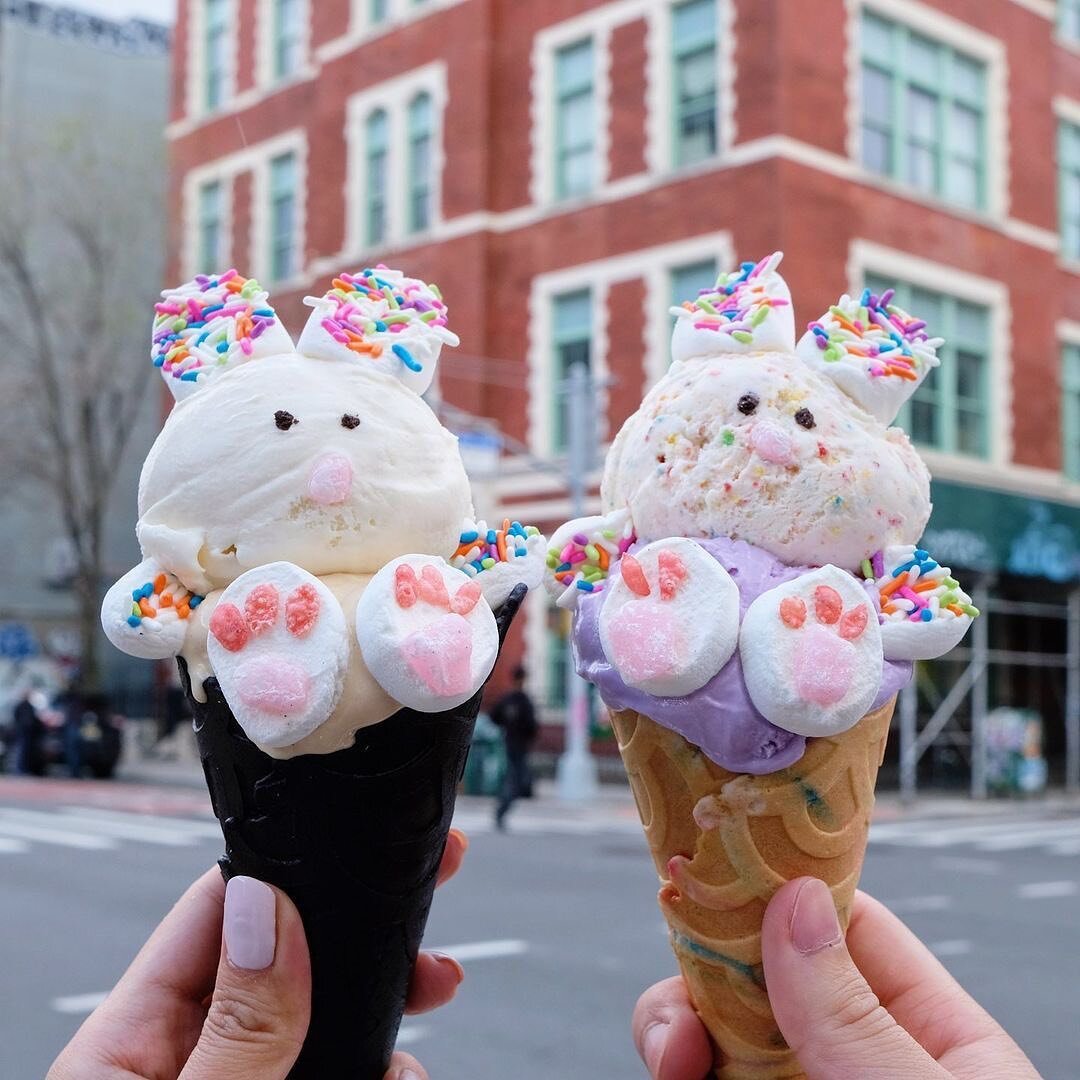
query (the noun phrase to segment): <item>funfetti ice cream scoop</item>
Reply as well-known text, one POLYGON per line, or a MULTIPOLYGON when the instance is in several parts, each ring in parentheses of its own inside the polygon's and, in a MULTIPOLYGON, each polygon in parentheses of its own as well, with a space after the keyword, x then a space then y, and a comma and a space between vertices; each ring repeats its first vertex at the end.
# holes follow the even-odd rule
POLYGON ((602 481, 602 515, 570 522, 555 532, 548 551, 548 584, 560 605, 574 609, 573 643, 578 672, 595 684, 609 709, 661 882, 659 898, 692 1000, 721 1052, 717 1075, 732 1080, 792 1080, 803 1075, 771 1016, 761 965, 761 922, 766 902, 784 882, 807 873, 828 883, 845 926, 862 865, 877 775, 897 693, 911 676, 911 660, 938 657, 959 642, 977 612, 955 578, 917 544, 930 515, 929 473, 902 430, 887 425, 938 361, 939 339, 885 296, 845 297, 811 327, 796 349, 791 301, 776 255, 719 277, 716 286, 674 310, 673 363, 618 433, 607 458, 602 481))
POLYGON ((393 1048, 484 684, 521 598, 542 578, 545 542, 536 529, 507 521, 494 528, 474 520, 469 486, 456 442, 420 396, 432 381, 441 346, 458 344, 438 289, 383 266, 337 277, 327 294, 306 300, 314 310, 296 348, 259 284, 232 270, 167 291, 156 308, 151 355, 177 402, 147 458, 140 481, 138 535, 145 559, 108 590, 101 618, 110 641, 133 656, 179 659, 214 807, 226 838, 223 873, 253 875, 289 892, 303 918, 313 963, 312 1023, 293 1078, 381 1080, 393 1048))

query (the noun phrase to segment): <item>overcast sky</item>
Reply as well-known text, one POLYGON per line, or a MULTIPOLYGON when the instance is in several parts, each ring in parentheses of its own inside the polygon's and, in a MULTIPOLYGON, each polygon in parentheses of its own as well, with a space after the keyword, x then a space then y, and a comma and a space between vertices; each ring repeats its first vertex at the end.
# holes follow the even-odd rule
POLYGON ((121 19, 135 17, 157 22, 172 23, 175 18, 176 0, 56 0, 60 6, 66 6, 100 15, 121 19))

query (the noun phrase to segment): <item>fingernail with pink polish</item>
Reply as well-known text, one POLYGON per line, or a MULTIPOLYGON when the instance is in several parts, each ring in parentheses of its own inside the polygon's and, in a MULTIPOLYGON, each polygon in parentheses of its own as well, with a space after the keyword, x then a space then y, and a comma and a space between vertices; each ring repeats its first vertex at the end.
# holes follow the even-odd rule
POLYGON ((250 877, 238 876, 229 880, 226 889, 224 909, 224 938, 227 958, 233 966, 246 970, 262 970, 272 965, 276 944, 276 899, 273 890, 263 882, 250 877))
POLYGON ((811 879, 803 884, 796 897, 791 918, 790 931, 792 943, 799 952, 805 955, 811 955, 842 941, 842 933, 830 890, 824 883, 816 879, 811 879))

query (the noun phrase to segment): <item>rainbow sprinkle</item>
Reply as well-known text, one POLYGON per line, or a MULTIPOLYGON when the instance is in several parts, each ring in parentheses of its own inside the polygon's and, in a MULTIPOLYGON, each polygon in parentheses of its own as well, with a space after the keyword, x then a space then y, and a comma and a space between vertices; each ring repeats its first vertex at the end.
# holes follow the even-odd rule
POLYGON ((474 577, 501 564, 526 558, 530 555, 529 540, 541 534, 535 526, 523 526, 518 522, 505 519, 500 528, 489 528, 485 522, 467 523, 460 536, 458 548, 450 560, 451 565, 474 577))
POLYGON ((388 348, 412 373, 423 371, 423 351, 419 357, 407 343, 410 338, 433 337, 445 344, 458 345, 458 337, 448 329, 446 305, 437 286, 406 276, 381 264, 355 274, 343 273, 333 280, 331 289, 321 297, 306 297, 304 302, 318 311, 321 316, 321 326, 331 338, 350 352, 378 360, 388 348))
POLYGON ((155 619, 169 613, 181 620, 187 620, 191 611, 202 603, 203 597, 184 588, 175 576, 162 571, 152 580, 133 590, 131 611, 127 619, 128 625, 136 629, 144 619, 155 619))
POLYGON ((882 623, 908 621, 916 623, 967 616, 975 619, 979 613, 948 568, 940 566, 925 550, 909 545, 889 548, 887 555, 879 551, 862 565, 864 578, 875 581, 879 594, 882 623))
POLYGON ((701 291, 696 300, 684 302, 681 307, 672 308, 672 313, 682 318, 693 318, 693 328, 726 334, 745 346, 754 342, 756 333, 774 308, 790 306, 791 301, 775 287, 779 277, 775 272, 782 258, 782 253, 775 253, 759 262, 744 262, 738 271, 720 274, 714 288, 701 291))
POLYGON ((156 315, 153 328, 151 354, 152 362, 163 374, 181 382, 193 383, 217 369, 253 355, 256 341, 277 321, 277 315, 267 301, 268 295, 254 279, 243 278, 234 268, 216 277, 200 275, 181 287, 163 293, 163 299, 155 305, 156 315))
POLYGON ((637 540, 632 523, 628 517, 622 530, 604 525, 593 528, 586 532, 573 533, 563 545, 550 548, 547 555, 547 566, 551 576, 564 590, 563 597, 575 593, 590 593, 602 591, 610 575, 612 565, 618 561, 637 540))
POLYGON ((936 350, 945 342, 943 338, 930 338, 926 331, 926 323, 913 317, 892 302, 894 289, 878 296, 866 288, 857 302, 846 295, 821 318, 808 326, 825 361, 832 363, 847 359, 865 360, 867 373, 875 377, 893 377, 916 382, 929 370, 940 363, 936 350))

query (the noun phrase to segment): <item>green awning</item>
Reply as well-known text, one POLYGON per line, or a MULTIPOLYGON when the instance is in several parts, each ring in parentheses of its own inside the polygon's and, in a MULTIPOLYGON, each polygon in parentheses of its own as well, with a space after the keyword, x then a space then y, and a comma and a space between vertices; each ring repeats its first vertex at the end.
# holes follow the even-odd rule
POLYGON ((932 484, 933 511, 923 543, 936 559, 956 569, 983 572, 1000 572, 1064 582, 1080 578, 1080 507, 987 489, 934 480, 932 484))

